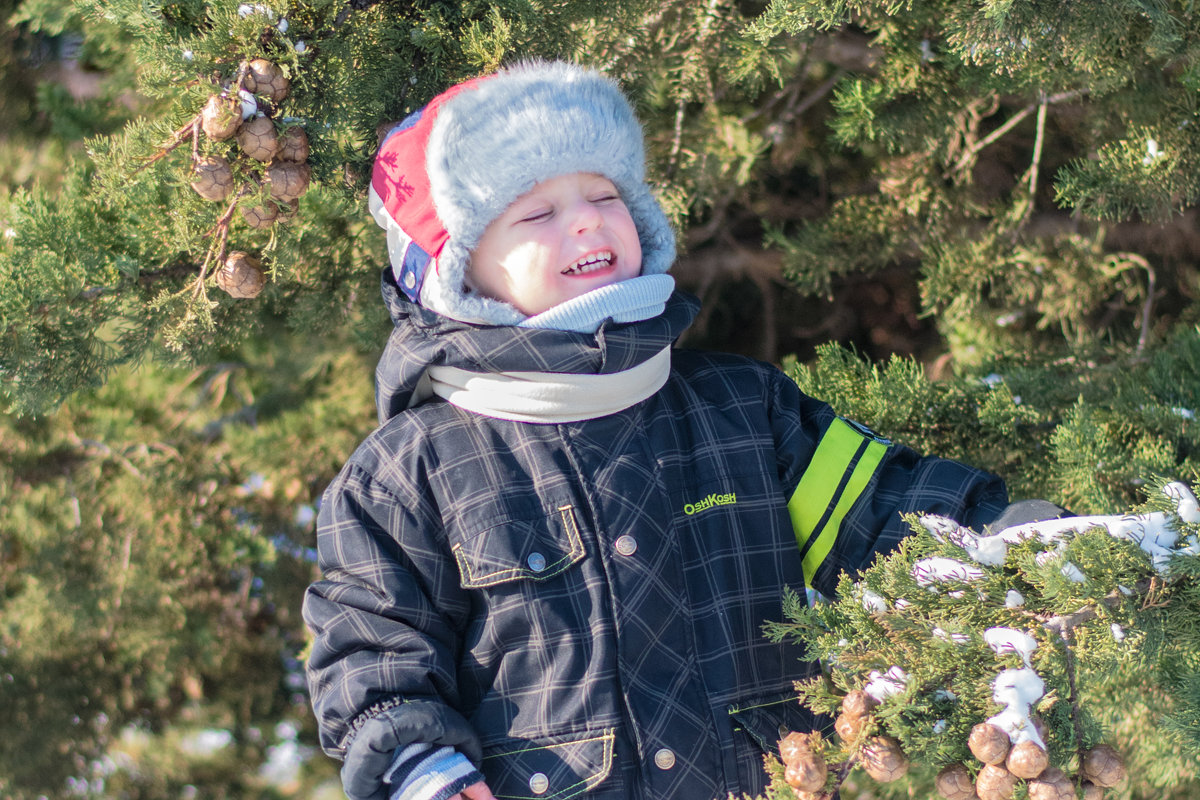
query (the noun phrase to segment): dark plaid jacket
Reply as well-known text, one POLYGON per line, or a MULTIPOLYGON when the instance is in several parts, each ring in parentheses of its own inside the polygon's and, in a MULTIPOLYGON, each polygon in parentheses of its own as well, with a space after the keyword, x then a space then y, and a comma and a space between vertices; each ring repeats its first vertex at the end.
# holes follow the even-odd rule
POLYGON ((303 613, 316 637, 307 666, 324 750, 356 766, 411 740, 453 744, 478 763, 498 798, 642 798, 702 800, 764 789, 763 755, 786 730, 807 730, 813 722, 794 699, 793 682, 811 671, 795 648, 764 639, 763 621, 780 619, 784 590, 804 591, 806 569, 811 587, 831 595, 839 572, 860 568, 907 534, 899 514, 922 509, 978 525, 993 518, 1007 502, 999 479, 950 461, 922 457, 840 422, 828 406, 804 395, 778 369, 745 358, 675 350, 669 381, 654 397, 618 413, 578 423, 547 425, 511 422, 474 414, 437 399, 404 410, 426 365, 446 364, 480 372, 503 370, 609 373, 627 369, 673 343, 695 316, 696 301, 677 293, 662 316, 640 323, 604 326, 597 335, 458 324, 406 302, 385 277, 385 295, 397 324, 377 373, 381 426, 362 444, 323 497, 317 539, 325 578, 309 588, 303 613), (841 448, 842 462, 817 453, 841 448))

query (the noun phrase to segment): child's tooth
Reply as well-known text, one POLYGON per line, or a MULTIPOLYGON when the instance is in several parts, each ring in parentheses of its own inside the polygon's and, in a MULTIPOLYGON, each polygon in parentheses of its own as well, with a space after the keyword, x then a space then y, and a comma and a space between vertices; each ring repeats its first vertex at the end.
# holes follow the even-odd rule
POLYGON ((602 265, 611 262, 612 258, 611 253, 606 252, 602 253, 598 253, 583 257, 569 267, 564 271, 570 273, 586 273, 598 268, 602 265))

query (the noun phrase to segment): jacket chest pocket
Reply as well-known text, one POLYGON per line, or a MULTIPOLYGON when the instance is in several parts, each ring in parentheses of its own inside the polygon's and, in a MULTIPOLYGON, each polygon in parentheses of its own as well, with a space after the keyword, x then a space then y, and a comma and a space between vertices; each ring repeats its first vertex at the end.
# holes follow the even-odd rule
POLYGON ((552 511, 526 516, 503 515, 495 524, 464 537, 452 545, 464 588, 484 588, 520 580, 543 581, 558 575, 583 558, 585 551, 574 507, 568 504, 559 506, 552 511))
POLYGON ((733 745, 727 756, 736 760, 736 770, 744 792, 755 795, 765 792, 768 778, 763 766, 763 755, 779 756, 778 742, 792 731, 807 733, 816 730, 828 729, 831 722, 828 717, 816 716, 801 704, 796 691, 790 690, 748 700, 727 707, 732 727, 733 745))
POLYGON ((485 753, 482 766, 490 788, 499 800, 565 800, 589 791, 605 781, 612 768, 615 733, 610 729, 589 736, 563 741, 514 743, 485 753))

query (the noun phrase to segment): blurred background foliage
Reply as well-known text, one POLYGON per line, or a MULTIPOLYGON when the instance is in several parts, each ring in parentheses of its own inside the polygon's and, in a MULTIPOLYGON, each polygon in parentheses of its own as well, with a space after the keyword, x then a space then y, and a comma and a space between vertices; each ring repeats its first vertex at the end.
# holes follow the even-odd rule
MULTIPOLYGON (((629 91, 646 126, 651 178, 680 232, 679 285, 704 299, 703 312, 681 345, 726 349, 785 364, 803 388, 894 439, 1000 472, 1016 497, 1043 496, 1084 514, 1126 511, 1156 476, 1197 481, 1200 366, 1197 200, 1200 184, 1200 11, 1192 2, 847 2, 835 0, 568 0, 272 0, 255 4, 190 0, 0 0, 0 453, 0 795, 8 797, 339 797, 334 764, 319 755, 300 679, 304 645, 299 596, 313 575, 314 506, 342 461, 374 425, 371 374, 389 325, 377 292, 385 245, 363 202, 378 127, 412 112, 443 87, 525 56, 570 57, 608 72, 629 91), (291 79, 291 93, 274 111, 278 124, 301 124, 311 141, 312 182, 293 220, 257 231, 233 214, 221 244, 262 257, 267 281, 261 296, 235 300, 216 286, 210 262, 225 205, 203 201, 189 188, 193 143, 172 138, 251 58, 274 60, 291 79)), ((1171 747, 1151 717, 1132 715, 1121 736, 1171 747)), ((194 154, 237 155, 228 144, 197 138, 194 154)), ((1134 780, 1127 797, 1159 796, 1134 780)))

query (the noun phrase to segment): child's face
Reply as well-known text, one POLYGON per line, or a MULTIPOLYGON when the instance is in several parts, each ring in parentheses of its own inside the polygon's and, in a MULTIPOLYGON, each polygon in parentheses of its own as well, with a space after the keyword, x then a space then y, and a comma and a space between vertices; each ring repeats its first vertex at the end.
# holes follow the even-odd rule
POLYGON ((482 294, 511 304, 526 315, 534 315, 595 289, 640 275, 642 256, 637 230, 629 212, 614 185, 606 178, 592 173, 573 173, 543 181, 512 203, 485 231, 472 255, 467 282, 482 294))

